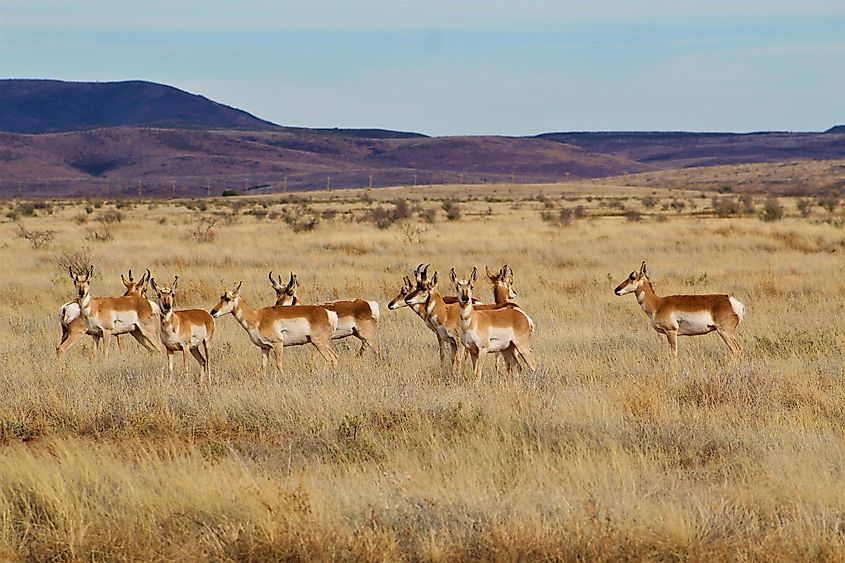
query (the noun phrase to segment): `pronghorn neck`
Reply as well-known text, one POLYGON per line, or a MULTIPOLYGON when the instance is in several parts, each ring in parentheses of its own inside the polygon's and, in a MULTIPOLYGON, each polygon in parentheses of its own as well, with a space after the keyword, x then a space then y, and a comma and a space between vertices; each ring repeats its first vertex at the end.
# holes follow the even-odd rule
POLYGON ((91 317, 91 304, 92 300, 90 292, 86 292, 82 298, 78 298, 78 303, 80 307, 80 312, 82 316, 87 317, 91 317))
POLYGON ((498 305, 504 304, 508 302, 508 289, 503 285, 499 283, 493 284, 493 289, 494 303, 498 305))
POLYGON ((646 279, 643 284, 635 290, 635 295, 639 304, 647 315, 652 316, 657 307, 658 302, 660 298, 655 293, 650 280, 646 279))
POLYGON ((467 303, 460 303, 460 308, 461 326, 462 332, 468 332, 472 328, 474 315, 475 311, 473 305, 471 297, 467 303))
POLYGON ((162 314, 161 319, 161 326, 172 326, 177 323, 173 323, 177 318, 174 314, 174 309, 171 307, 167 312, 162 314))
POLYGON ((441 295, 437 289, 430 289, 428 298, 425 303, 425 313, 427 318, 442 325, 445 321, 446 315, 446 305, 441 295))
POLYGON ((233 315, 239 323, 244 329, 248 330, 257 323, 257 316, 256 311, 251 308, 246 302, 243 297, 238 297, 237 302, 233 307, 232 312, 233 315))

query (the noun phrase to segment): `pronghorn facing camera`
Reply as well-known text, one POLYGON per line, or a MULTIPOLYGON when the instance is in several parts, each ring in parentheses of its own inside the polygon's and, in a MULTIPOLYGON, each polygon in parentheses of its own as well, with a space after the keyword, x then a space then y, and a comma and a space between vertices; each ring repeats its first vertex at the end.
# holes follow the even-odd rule
MULTIPOLYGON (((56 350, 59 357, 73 346, 86 334, 92 336, 95 344, 95 352, 100 344, 101 334, 88 329, 81 315, 79 303, 75 300, 64 303, 60 309, 59 316, 62 333, 62 338, 56 350)), ((123 297, 132 295, 146 297, 147 288, 150 278, 150 272, 148 268, 139 280, 135 281, 130 268, 128 280, 121 273, 121 280, 126 288, 123 297)), ((123 335, 115 335, 120 352, 124 351, 123 335)), ((159 315, 158 305, 153 302, 149 301, 155 313, 159 315)))
POLYGON ((517 354, 522 357, 532 372, 536 367, 530 343, 530 338, 533 332, 533 322, 524 311, 514 305, 484 310, 473 304, 472 293, 477 276, 477 269, 473 268, 471 275, 464 279, 459 279, 453 269, 450 270, 452 281, 456 289, 460 310, 460 320, 461 342, 469 350, 477 381, 481 377, 485 356, 491 352, 501 352, 505 359, 508 373, 512 374, 519 366, 517 354))
POLYGON ((322 307, 305 305, 283 306, 275 306, 259 309, 252 309, 240 294, 241 282, 230 291, 226 291, 222 294, 219 302, 209 313, 216 319, 230 312, 249 335, 250 341, 262 350, 262 369, 266 373, 270 350, 274 350, 276 370, 282 374, 282 354, 284 346, 302 345, 311 342, 328 364, 333 367, 337 364, 337 357, 328 344, 339 320, 337 314, 322 307))
MULTIPOLYGON (((337 325, 332 334, 332 339, 340 339, 355 335, 361 342, 361 347, 356 355, 361 356, 368 346, 378 355, 377 326, 380 316, 380 310, 377 302, 359 299, 351 300, 338 300, 327 302, 314 304, 336 313, 338 318, 337 325)), ((298 285, 297 276, 291 272, 288 284, 283 286, 280 275, 277 283, 270 271, 269 278, 277 296, 275 306, 286 306, 299 304, 297 293, 298 285)))
POLYGON ((485 265, 486 274, 492 285, 494 298, 494 303, 499 304, 510 302, 516 298, 517 294, 513 287, 513 270, 504 265, 498 273, 494 275, 485 265))
POLYGON ((726 344, 733 359, 741 355, 741 346, 735 330, 743 318, 746 307, 734 297, 724 294, 694 295, 673 295, 662 297, 656 295, 648 275, 646 263, 642 262, 640 270, 631 273, 614 291, 616 295, 635 294, 638 302, 648 317, 654 330, 666 335, 672 356, 677 357, 677 337, 701 335, 716 331, 726 344))
POLYGON ((201 369, 200 382, 205 378, 211 384, 208 344, 214 333, 215 326, 214 321, 210 314, 204 310, 194 309, 174 311, 175 295, 179 276, 175 276, 172 286, 158 286, 153 278, 150 283, 158 298, 161 312, 161 340, 165 347, 168 359, 168 368, 171 380, 173 376, 173 353, 181 350, 183 354, 183 378, 188 372, 188 353, 190 352, 199 364, 201 369), (202 345, 203 353, 199 350, 202 345))
POLYGON ((110 336, 129 333, 149 351, 161 351, 156 330, 158 315, 150 301, 139 295, 133 294, 112 298, 106 297, 93 299, 90 294, 90 287, 93 276, 93 266, 89 266, 84 272, 75 272, 69 268, 69 272, 77 293, 77 302, 80 308, 80 315, 88 331, 103 338, 104 354, 108 357, 110 336))

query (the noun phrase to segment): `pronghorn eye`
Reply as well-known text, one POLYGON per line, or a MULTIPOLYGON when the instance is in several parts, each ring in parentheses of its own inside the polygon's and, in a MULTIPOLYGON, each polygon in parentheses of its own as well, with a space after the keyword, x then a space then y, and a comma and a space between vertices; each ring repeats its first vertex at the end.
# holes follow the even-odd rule
POLYGON ((633 272, 632 272, 629 277, 630 281, 631 279, 632 281, 636 279, 636 274, 633 272))

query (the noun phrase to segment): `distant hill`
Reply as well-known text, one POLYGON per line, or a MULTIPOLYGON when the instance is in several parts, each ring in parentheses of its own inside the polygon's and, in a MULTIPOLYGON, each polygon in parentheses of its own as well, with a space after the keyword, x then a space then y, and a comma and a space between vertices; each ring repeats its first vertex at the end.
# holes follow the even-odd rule
POLYGON ((127 126, 146 127, 170 127, 196 129, 220 128, 225 129, 266 129, 278 126, 248 113, 166 85, 142 81, 104 82, 70 82, 51 80, 0 79, 0 130, 18 133, 37 133, 84 130, 99 128, 127 126))
POLYGON ((748 134, 669 132, 553 132, 530 137, 478 136, 429 137, 419 133, 378 129, 296 128, 276 125, 245 112, 169 86, 141 81, 101 83, 65 82, 50 80, 0 80, 0 197, 19 194, 36 196, 105 194, 184 195, 212 193, 231 187, 249 193, 307 189, 399 185, 417 183, 554 182, 720 165, 845 159, 845 126, 836 126, 824 133, 765 132, 748 134))

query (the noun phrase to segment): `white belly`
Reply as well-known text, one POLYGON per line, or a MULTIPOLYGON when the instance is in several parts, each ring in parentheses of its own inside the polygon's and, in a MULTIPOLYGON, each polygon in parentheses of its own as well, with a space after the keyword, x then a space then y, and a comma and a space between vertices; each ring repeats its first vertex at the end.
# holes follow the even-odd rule
POLYGON ((490 352, 498 352, 508 348, 511 344, 514 337, 513 329, 508 327, 490 327, 488 330, 488 348, 490 352))
POLYGON ((332 339, 338 339, 347 337, 353 334, 355 327, 355 321, 353 317, 349 316, 338 316, 338 323, 332 334, 332 339))
POLYGON ((692 313, 688 312, 681 312, 674 314, 678 332, 681 335, 699 335, 708 333, 715 330, 715 324, 711 314, 705 311, 692 313))
POLYGON ((290 319, 292 320, 277 321, 275 328, 276 328, 277 336, 284 346, 300 345, 305 344, 310 341, 310 323, 305 319, 290 319))

